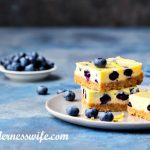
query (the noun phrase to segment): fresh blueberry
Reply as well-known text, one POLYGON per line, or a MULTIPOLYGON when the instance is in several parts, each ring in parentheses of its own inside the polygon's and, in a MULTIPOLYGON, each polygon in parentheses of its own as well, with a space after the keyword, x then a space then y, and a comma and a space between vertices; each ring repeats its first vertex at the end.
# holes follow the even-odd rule
POLYGON ((127 76, 131 76, 133 72, 131 69, 127 69, 124 71, 124 75, 127 76))
POLYGON ((42 86, 37 87, 37 93, 40 95, 47 95, 48 91, 48 88, 42 85, 42 86))
POLYGON ((20 59, 20 63, 22 67, 24 67, 28 65, 29 65, 30 62, 28 58, 27 60, 25 57, 23 57, 20 59))
POLYGON ((8 65, 7 65, 6 69, 9 70, 13 71, 13 68, 11 64, 10 64, 8 65))
POLYGON ((13 62, 15 62, 19 63, 20 59, 20 57, 21 56, 17 55, 13 58, 13 62))
POLYGON ((20 63, 16 62, 13 62, 11 65, 13 69, 13 71, 22 71, 22 67, 21 67, 20 63))
POLYGON ((100 113, 99 117, 101 121, 108 121, 108 122, 112 121, 114 117, 112 113, 110 112, 104 112, 100 113))
POLYGON ((128 106, 131 107, 132 107, 132 106, 131 102, 128 102, 128 106))
POLYGON ((19 55, 21 57, 25 57, 26 55, 26 53, 22 52, 20 52, 19 55))
POLYGON ((92 117, 96 118, 98 114, 98 110, 95 108, 88 108, 90 109, 86 109, 85 112, 85 116, 88 118, 92 118, 92 117))
POLYGON ((11 64, 11 61, 7 59, 3 62, 3 65, 6 69, 7 67, 7 66, 11 64))
POLYGON ((84 73, 84 75, 87 81, 89 81, 91 75, 89 71, 87 70, 85 70, 84 73))
POLYGON ((110 102, 111 98, 108 94, 105 94, 100 98, 101 104, 107 104, 108 102, 109 100, 110 102))
POLYGON ((36 52, 32 52, 31 56, 35 59, 40 55, 36 52))
POLYGON ((66 91, 64 94, 64 96, 65 100, 69 101, 73 101, 75 98, 75 93, 72 91, 66 91))
POLYGON ((148 105, 147 108, 148 111, 150 111, 150 105, 148 105))
POLYGON ((30 64, 25 67, 25 71, 35 71, 34 65, 32 64, 30 64))
POLYGON ((41 71, 45 70, 44 66, 42 66, 38 69, 41 71))
POLYGON ((129 95, 124 92, 123 93, 122 91, 118 93, 116 97, 118 97, 116 98, 123 101, 128 100, 129 96, 129 95))
POLYGON ((0 63, 0 64, 4 66, 5 67, 4 65, 6 60, 7 61, 9 61, 5 58, 1 60, 0 63))
POLYGON ((24 58, 29 59, 30 63, 35 64, 36 60, 37 59, 31 56, 27 56, 24 58))
POLYGON ((64 89, 58 89, 57 92, 57 94, 63 93, 67 91, 64 89))
POLYGON ((117 79, 119 76, 118 72, 116 71, 114 71, 109 75, 109 79, 113 81, 117 79))
POLYGON ((39 57, 35 60, 34 65, 37 70, 42 66, 42 61, 39 57))
POLYGON ((48 69, 50 69, 54 67, 54 62, 47 61, 48 67, 48 69))
POLYGON ((94 64, 96 67, 103 68, 105 67, 107 63, 106 59, 102 58, 98 58, 94 60, 94 64))
POLYGON ((73 116, 74 116, 74 117, 79 115, 79 108, 78 108, 75 106, 70 106, 68 107, 67 107, 66 111, 68 115, 73 116))

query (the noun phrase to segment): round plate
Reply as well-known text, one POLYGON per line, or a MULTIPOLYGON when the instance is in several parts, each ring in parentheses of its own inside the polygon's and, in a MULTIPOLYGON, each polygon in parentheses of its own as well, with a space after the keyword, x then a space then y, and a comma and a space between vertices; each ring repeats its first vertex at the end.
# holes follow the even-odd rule
MULTIPOLYGON (((83 110, 81 106, 81 94, 80 90, 74 90, 74 91, 76 94, 76 100, 72 102, 66 101, 63 97, 63 93, 60 94, 55 96, 47 101, 46 104, 46 109, 53 115, 58 118, 67 122, 68 122, 79 125, 92 128, 106 129, 119 130, 127 130, 146 129, 150 129, 150 121, 145 121, 147 120, 142 119, 132 116, 128 115, 128 113, 127 112, 123 112, 125 113, 125 116, 122 122, 109 122, 101 121, 98 119, 93 120, 85 118, 83 110), (80 113, 79 117, 73 117, 66 114, 66 107, 73 105, 74 105, 80 108, 80 113)), ((113 112, 114 115, 121 114, 121 112, 113 112)))
POLYGON ((23 72, 19 71, 12 71, 6 70, 1 64, 0 66, 0 70, 3 74, 4 73, 5 76, 13 80, 20 81, 35 81, 43 79, 48 77, 49 75, 52 71, 56 70, 57 67, 55 66, 54 68, 46 70, 40 71, 21 71, 23 72))

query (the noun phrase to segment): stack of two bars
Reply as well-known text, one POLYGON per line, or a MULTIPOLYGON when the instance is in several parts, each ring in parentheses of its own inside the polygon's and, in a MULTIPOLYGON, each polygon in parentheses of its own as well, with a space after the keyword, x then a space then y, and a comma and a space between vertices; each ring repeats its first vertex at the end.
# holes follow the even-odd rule
POLYGON ((133 60, 127 59, 125 59, 121 57, 117 57, 115 58, 109 58, 105 60, 106 59, 99 58, 94 60, 94 62, 80 62, 76 63, 76 68, 74 76, 74 79, 77 84, 81 85, 82 95, 82 103, 85 108, 90 108, 95 107, 97 110, 102 111, 113 111, 111 112, 126 111, 127 109, 129 95, 135 93, 139 91, 137 85, 141 84, 141 83, 143 79, 142 64, 133 60))

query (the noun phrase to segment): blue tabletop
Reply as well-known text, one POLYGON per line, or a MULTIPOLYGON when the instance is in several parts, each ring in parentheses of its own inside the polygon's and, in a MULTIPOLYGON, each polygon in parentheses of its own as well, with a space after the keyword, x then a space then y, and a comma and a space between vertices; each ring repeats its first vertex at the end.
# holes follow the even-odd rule
MULTIPOLYGON (((73 72, 75 68, 75 62, 82 60, 91 60, 97 57, 108 57, 120 55, 121 56, 135 59, 144 63, 145 64, 150 61, 150 29, 146 28, 121 28, 117 29, 107 28, 97 28, 93 29, 89 28, 81 28, 77 29, 73 28, 0 28, 0 58, 22 51, 28 52, 33 51, 37 51, 42 55, 46 56, 48 59, 53 60, 57 64, 58 68, 49 78, 43 81, 30 83, 24 83, 11 81, 0 74, 0 133, 15 134, 34 134, 43 131, 49 135, 56 134, 68 134, 68 140, 64 141, 42 141, 42 144, 37 141, 16 141, 6 141, 0 140, 0 149, 9 149, 13 150, 18 149, 25 150, 30 149, 43 150, 50 149, 54 150, 61 149, 84 149, 88 150, 91 149, 95 150, 100 149, 149 149, 150 145, 150 131, 134 131, 123 132, 99 130, 87 128, 70 124, 55 118, 48 113, 45 108, 45 102, 54 94, 56 94, 57 89, 63 88, 66 89, 75 89, 80 87, 73 82, 73 72), (38 96, 36 92, 36 87, 39 85, 45 85, 49 88, 50 95, 44 96, 38 96)), ((145 77, 143 84, 148 85, 150 82, 149 78, 145 77)))

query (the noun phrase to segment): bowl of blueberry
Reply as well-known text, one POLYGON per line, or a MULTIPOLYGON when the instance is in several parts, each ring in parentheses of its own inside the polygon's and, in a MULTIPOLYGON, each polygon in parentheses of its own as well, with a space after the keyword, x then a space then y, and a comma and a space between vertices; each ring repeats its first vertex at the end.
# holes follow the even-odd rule
POLYGON ((56 68, 56 64, 55 66, 54 62, 48 60, 43 56, 40 55, 36 52, 27 53, 23 52, 21 52, 16 54, 15 54, 7 58, 2 59, 0 62, 0 71, 5 74, 5 76, 11 79, 21 81, 30 81, 41 80, 48 77, 52 71, 54 71, 56 68))

